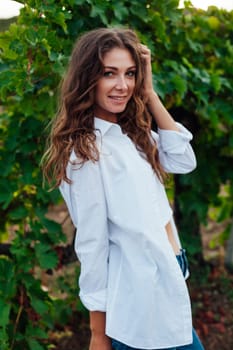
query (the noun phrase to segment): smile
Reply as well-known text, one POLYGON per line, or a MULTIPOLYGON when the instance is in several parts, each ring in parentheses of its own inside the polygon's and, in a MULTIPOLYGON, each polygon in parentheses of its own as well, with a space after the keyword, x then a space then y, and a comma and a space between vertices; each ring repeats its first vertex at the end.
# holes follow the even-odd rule
POLYGON ((109 98, 119 101, 124 101, 128 98, 125 96, 109 96, 109 98))

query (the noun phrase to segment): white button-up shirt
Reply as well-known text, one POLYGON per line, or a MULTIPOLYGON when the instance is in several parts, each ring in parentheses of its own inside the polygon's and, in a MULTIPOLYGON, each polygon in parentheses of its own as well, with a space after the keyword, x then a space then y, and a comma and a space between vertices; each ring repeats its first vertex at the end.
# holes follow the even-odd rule
MULTIPOLYGON (((68 178, 72 179, 72 185, 62 182, 60 189, 68 207, 73 222, 77 229, 75 249, 81 264, 81 272, 79 280, 81 300, 89 311, 106 311, 106 335, 138 349, 160 349, 184 345, 192 343, 192 326, 190 300, 185 281, 166 233, 165 226, 172 218, 172 212, 163 186, 148 163, 137 150, 130 138, 123 133, 119 125, 95 118, 97 142, 100 152, 100 158, 98 162, 86 161, 82 167, 72 164, 77 158, 73 151, 67 170, 68 178)), ((158 134, 152 131, 152 135, 157 141, 160 161, 165 170, 172 173, 188 173, 196 167, 195 156, 189 142, 192 138, 192 134, 178 123, 179 131, 158 130, 158 134)))

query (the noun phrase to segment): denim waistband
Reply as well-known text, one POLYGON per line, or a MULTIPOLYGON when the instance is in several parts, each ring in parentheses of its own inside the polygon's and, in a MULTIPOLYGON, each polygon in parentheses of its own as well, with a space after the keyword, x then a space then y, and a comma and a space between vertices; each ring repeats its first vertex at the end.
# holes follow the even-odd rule
POLYGON ((180 249, 180 254, 176 255, 177 260, 180 266, 182 272, 185 278, 188 268, 188 262, 185 249, 180 249))

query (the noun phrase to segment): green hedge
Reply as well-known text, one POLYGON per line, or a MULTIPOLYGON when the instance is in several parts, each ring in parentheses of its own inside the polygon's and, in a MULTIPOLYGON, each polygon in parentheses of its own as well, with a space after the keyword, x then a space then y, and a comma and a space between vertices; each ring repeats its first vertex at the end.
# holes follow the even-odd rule
POLYGON ((232 80, 233 52, 232 39, 233 13, 210 8, 208 12, 192 9, 178 10, 178 0, 155 1, 123 0, 66 0, 57 1, 27 0, 16 22, 5 32, 0 35, 0 99, 3 110, 0 117, 0 239, 2 243, 11 239, 10 255, 0 255, 0 350, 40 350, 49 348, 48 331, 54 329, 56 323, 67 320, 73 302, 65 303, 43 291, 40 280, 34 273, 37 267, 43 270, 56 269, 59 263, 59 258, 54 248, 66 239, 59 225, 45 217, 49 205, 57 203, 60 199, 58 191, 48 192, 42 188, 42 179, 39 165, 45 142, 48 122, 55 114, 58 84, 63 74, 74 42, 79 34, 87 30, 102 26, 129 26, 137 31, 142 41, 152 49, 155 88, 174 117, 189 127, 194 134, 193 145, 198 157, 198 168, 190 175, 175 177, 175 212, 181 233, 187 232, 183 237, 190 252, 196 254, 201 252, 199 230, 200 222, 205 222, 210 207, 215 207, 217 219, 222 220, 232 216, 232 161, 233 151, 232 80), (14 228, 13 240, 11 235, 14 228))

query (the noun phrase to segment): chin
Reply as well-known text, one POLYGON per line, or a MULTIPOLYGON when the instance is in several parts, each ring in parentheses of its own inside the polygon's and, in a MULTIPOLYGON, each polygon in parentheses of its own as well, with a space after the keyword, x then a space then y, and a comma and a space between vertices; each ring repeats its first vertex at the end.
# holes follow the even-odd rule
POLYGON ((111 111, 113 114, 120 113, 124 112, 126 108, 126 105, 116 108, 112 111, 111 111))

